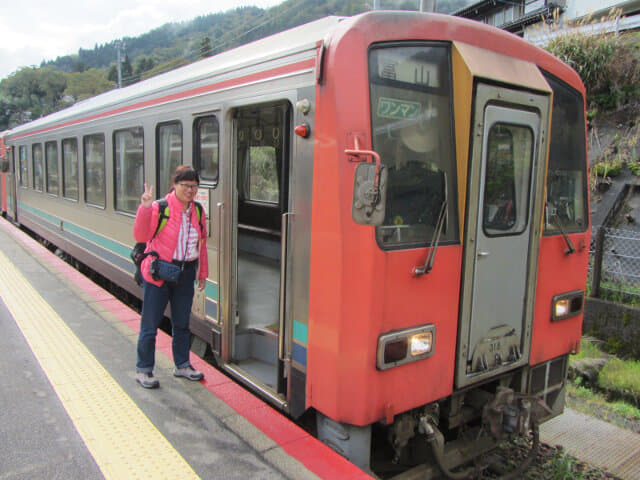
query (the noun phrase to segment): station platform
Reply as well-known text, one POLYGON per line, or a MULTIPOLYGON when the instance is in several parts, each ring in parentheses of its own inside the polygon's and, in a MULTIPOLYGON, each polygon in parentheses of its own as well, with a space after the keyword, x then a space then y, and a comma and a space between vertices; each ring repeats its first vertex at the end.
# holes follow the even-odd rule
POLYGON ((134 380, 139 315, 5 220, 0 218, 0 354, 0 478, 4 480, 62 478, 71 480, 122 479, 368 479, 372 478, 350 463, 269 406, 192 353, 192 365, 206 374, 200 383, 172 377, 171 338, 160 331, 158 335, 155 373, 160 382, 160 389, 144 390, 134 380))

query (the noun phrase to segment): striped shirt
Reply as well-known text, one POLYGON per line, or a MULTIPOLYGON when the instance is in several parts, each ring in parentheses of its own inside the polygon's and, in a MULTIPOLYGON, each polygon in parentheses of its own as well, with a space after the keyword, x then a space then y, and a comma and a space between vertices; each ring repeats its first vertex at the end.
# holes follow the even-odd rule
POLYGON ((182 219, 179 232, 177 245, 173 255, 173 259, 179 261, 192 261, 198 259, 198 244, 199 238, 198 229, 193 227, 190 220, 193 203, 186 210, 182 210, 182 219))

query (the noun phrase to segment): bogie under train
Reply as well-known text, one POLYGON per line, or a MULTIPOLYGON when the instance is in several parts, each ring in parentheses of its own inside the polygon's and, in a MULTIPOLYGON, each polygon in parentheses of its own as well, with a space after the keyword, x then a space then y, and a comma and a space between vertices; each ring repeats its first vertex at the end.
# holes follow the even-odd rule
POLYGON ((373 12, 350 18, 326 18, 238 48, 126 88, 104 94, 2 134, 3 208, 8 218, 27 227, 134 294, 140 295, 129 259, 134 216, 145 181, 163 196, 169 187, 169 175, 179 163, 194 164, 202 179, 198 197, 208 216, 209 278, 204 292, 196 292, 192 315, 193 351, 214 353, 218 366, 293 418, 315 412, 318 437, 362 468, 380 475, 461 477, 452 471, 503 439, 535 432, 539 423, 563 412, 568 355, 579 349, 589 240, 584 88, 576 72, 552 56, 517 37, 479 23, 443 15, 400 12, 373 12))

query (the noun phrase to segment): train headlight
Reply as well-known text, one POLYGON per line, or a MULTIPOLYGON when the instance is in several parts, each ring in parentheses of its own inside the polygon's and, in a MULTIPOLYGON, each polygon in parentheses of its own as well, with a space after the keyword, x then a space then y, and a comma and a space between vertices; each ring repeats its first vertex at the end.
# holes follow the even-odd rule
POLYGON ((380 336, 378 340, 377 355, 377 368, 383 370, 429 357, 434 353, 435 337, 435 325, 426 325, 423 326, 389 332, 380 336))
POLYGON ((413 335, 410 339, 411 351, 411 355, 415 357, 430 353, 432 349, 433 345, 433 331, 428 331, 413 335))
POLYGON ((556 302, 555 305, 554 311, 554 315, 556 318, 565 316, 569 313, 570 303, 568 299, 561 299, 556 302))
POLYGON ((583 311, 584 297, 584 292, 580 290, 566 293, 553 297, 552 304, 552 321, 564 320, 564 319, 579 315, 583 311))

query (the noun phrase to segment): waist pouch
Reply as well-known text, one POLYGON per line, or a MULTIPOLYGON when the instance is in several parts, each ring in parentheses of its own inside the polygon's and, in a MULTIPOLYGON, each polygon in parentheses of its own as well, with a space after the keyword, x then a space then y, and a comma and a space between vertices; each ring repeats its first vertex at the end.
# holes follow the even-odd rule
POLYGON ((150 268, 150 272, 154 280, 163 280, 170 283, 176 284, 180 283, 183 269, 179 266, 169 262, 156 258, 151 263, 150 268))

